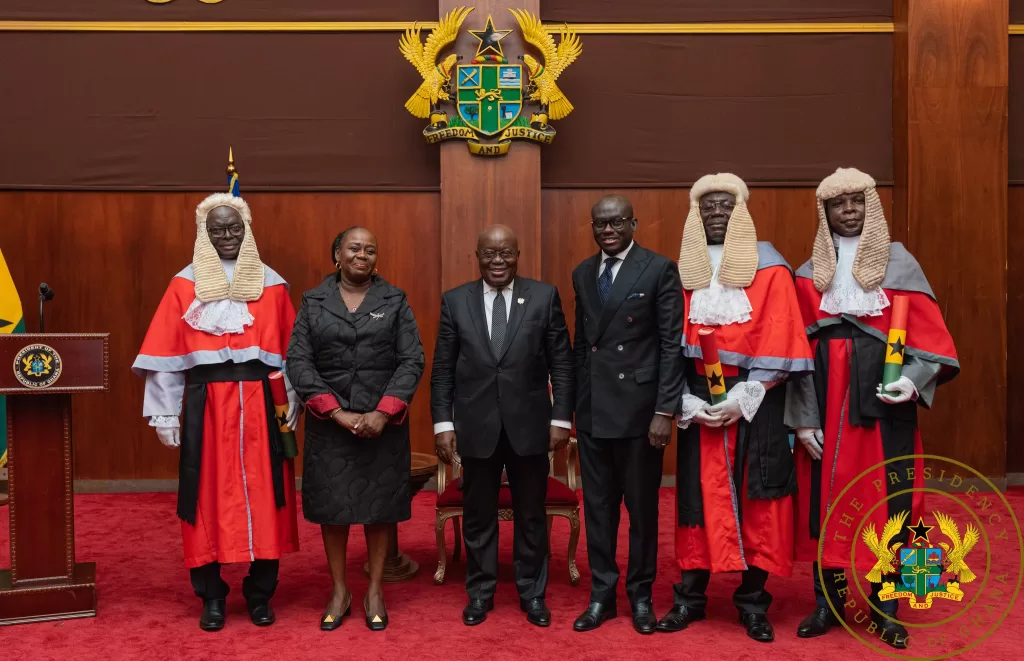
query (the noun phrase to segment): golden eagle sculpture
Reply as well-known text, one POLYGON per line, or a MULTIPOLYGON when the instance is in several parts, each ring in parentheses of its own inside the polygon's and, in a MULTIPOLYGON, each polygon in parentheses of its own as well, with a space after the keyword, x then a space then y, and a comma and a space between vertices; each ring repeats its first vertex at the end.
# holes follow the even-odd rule
POLYGON ((406 109, 413 115, 420 118, 430 118, 431 109, 438 104, 439 99, 448 101, 449 95, 445 88, 450 79, 450 73, 458 58, 457 54, 451 54, 438 64, 437 58, 441 50, 456 40, 463 22, 474 8, 459 7, 449 12, 429 34, 425 44, 420 41, 420 27, 408 29, 400 39, 399 48, 404 57, 414 65, 424 81, 405 104, 406 109))
POLYGON ((961 540, 956 522, 950 517, 940 512, 932 512, 939 525, 940 531, 954 543, 952 549, 944 542, 939 543, 946 554, 948 564, 945 571, 956 576, 961 583, 968 583, 976 580, 977 576, 966 564, 965 557, 974 547, 980 539, 980 531, 972 524, 968 524, 965 534, 961 540))
POLYGON ((576 33, 566 26, 560 30, 560 40, 557 46, 552 36, 538 18, 525 10, 509 9, 519 24, 524 40, 539 49, 544 60, 543 65, 529 54, 524 55, 523 59, 529 70, 532 84, 536 87, 529 98, 534 101, 538 101, 548 109, 548 115, 551 120, 559 120, 570 114, 575 109, 556 83, 558 77, 582 53, 582 45, 576 33))
POLYGON ((883 528, 881 538, 877 536, 874 523, 870 523, 862 530, 862 539, 876 557, 877 561, 871 570, 866 576, 867 580, 876 583, 881 582, 883 575, 893 573, 899 570, 894 564, 898 550, 902 545, 902 541, 890 546, 892 540, 902 529, 909 514, 904 511, 889 518, 883 528))

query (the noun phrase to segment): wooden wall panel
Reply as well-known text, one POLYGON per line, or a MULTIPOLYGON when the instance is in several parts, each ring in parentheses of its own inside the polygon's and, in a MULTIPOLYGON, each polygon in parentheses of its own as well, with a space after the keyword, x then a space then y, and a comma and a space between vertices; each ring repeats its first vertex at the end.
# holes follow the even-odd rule
POLYGON ((896 1, 894 13, 901 51, 897 51, 894 84, 904 97, 895 107, 894 127, 897 134, 906 133, 905 151, 895 153, 896 171, 906 175, 897 185, 906 188, 907 246, 922 265, 945 312, 946 321, 957 345, 963 372, 947 389, 938 407, 921 418, 928 451, 955 457, 989 476, 1003 477, 1006 464, 1006 337, 1007 186, 1008 0, 931 0, 927 2, 896 1))
MULTIPOLYGON (((74 407, 75 463, 77 479, 151 479, 176 477, 177 453, 163 449, 141 416, 143 384, 129 370, 156 306, 171 277, 190 262, 195 235, 194 210, 202 194, 0 193, 0 244, 23 302, 27 329, 38 329, 37 285, 46 280, 57 294, 47 308, 47 331, 110 331, 110 392, 77 396, 74 407)), ((437 324, 440 290, 438 194, 338 194, 291 195, 247 194, 254 216, 254 231, 262 258, 290 282, 293 302, 298 306, 303 291, 317 285, 331 270, 330 243, 338 232, 351 225, 365 225, 377 234, 380 245, 380 273, 408 293, 430 363, 437 324)), ((433 443, 429 415, 428 377, 411 405, 413 450, 432 451, 433 443)))
MULTIPOLYGON (((1024 186, 1010 186, 1008 195, 1007 272, 1007 313, 1006 326, 1007 336, 1014 339, 1024 337, 1024 186)), ((1006 371, 1007 375, 1007 473, 1024 473, 1024 394, 1024 348, 1019 341, 1010 341, 1007 345, 1006 371)))
MULTIPOLYGON (((441 144, 441 162, 442 290, 448 290, 480 276, 475 251, 478 232, 485 226, 498 223, 508 225, 516 232, 521 252, 519 270, 524 276, 537 277, 540 273, 541 166, 539 145, 517 141, 505 158, 472 156, 462 140, 441 144)), ((468 64, 481 42, 467 31, 483 29, 488 17, 493 17, 496 30, 514 30, 499 41, 505 57, 510 63, 518 63, 517 57, 526 50, 518 26, 507 9, 516 8, 539 14, 539 0, 481 0, 475 4, 476 9, 468 16, 455 43, 455 51, 464 56, 463 63, 468 64)), ((439 0, 440 16, 466 4, 460 0, 439 0)), ((524 106, 524 115, 537 106, 524 106)), ((453 106, 447 106, 447 112, 457 113, 453 106)), ((529 73, 524 66, 524 78, 529 73)))
MULTIPOLYGON (((625 195, 632 201, 639 224, 634 239, 643 246, 675 260, 678 256, 683 226, 689 207, 688 189, 564 190, 544 190, 543 199, 543 241, 545 245, 543 279, 558 286, 571 334, 574 328, 575 299, 572 286, 571 273, 578 264, 597 251, 590 225, 590 208, 603 194, 616 193, 625 195)), ((759 240, 771 241, 795 269, 809 258, 816 230, 817 216, 814 188, 754 188, 751 194, 749 209, 756 225, 759 240)), ((675 474, 675 443, 665 453, 665 474, 675 474)), ((891 216, 892 200, 891 189, 884 188, 879 191, 887 217, 891 216)))

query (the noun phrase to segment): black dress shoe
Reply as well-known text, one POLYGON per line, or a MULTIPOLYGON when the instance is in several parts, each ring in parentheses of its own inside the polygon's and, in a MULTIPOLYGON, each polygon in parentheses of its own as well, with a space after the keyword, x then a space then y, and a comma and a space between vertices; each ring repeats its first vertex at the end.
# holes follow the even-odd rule
POLYGON ((614 604, 607 606, 598 602, 593 602, 588 606, 587 610, 576 619, 573 626, 574 630, 578 632, 584 632, 596 629, 606 620, 616 617, 616 608, 614 604))
POLYGON ((532 624, 542 627, 546 627, 550 625, 550 612, 545 603, 544 598, 535 598, 528 601, 520 600, 520 604, 521 610, 527 614, 527 621, 532 624))
POLYGON ((740 623, 745 626, 748 637, 759 642, 770 642, 774 641, 774 630, 765 614, 757 613, 747 613, 745 614, 740 614, 740 623))
POLYGON ((483 623, 487 618, 487 612, 493 610, 494 604, 492 599, 470 599, 462 614, 463 623, 467 626, 474 626, 483 623))
POLYGON ((634 629, 641 634, 653 634, 657 628, 658 620, 654 614, 651 602, 647 601, 632 603, 632 621, 634 629))
POLYGON ((367 627, 372 631, 378 632, 379 631, 383 631, 387 628, 389 621, 388 615, 386 610, 382 613, 384 614, 371 616, 367 615, 365 619, 367 627))
POLYGON ((687 628, 689 624, 706 619, 706 613, 702 610, 691 609, 683 605, 675 604, 670 610, 657 624, 657 630, 663 632, 678 632, 687 628))
POLYGON ((907 644, 908 632, 904 626, 896 622, 891 621, 880 617, 879 625, 880 631, 880 640, 895 649, 907 649, 907 644))
POLYGON ((225 599, 214 599, 204 601, 202 613, 200 619, 200 628, 205 631, 218 631, 224 628, 226 603, 225 599))
POLYGON ((832 626, 839 626, 840 622, 832 611, 828 606, 818 606, 812 614, 806 618, 798 625, 797 636, 801 638, 811 638, 820 636, 828 633, 832 626))
POLYGON ((257 626, 268 626, 273 624, 276 618, 273 610, 268 600, 264 599, 255 599, 247 601, 247 607, 250 619, 253 624, 257 626))
POLYGON ((342 625, 344 617, 351 616, 351 594, 349 594, 348 604, 342 614, 338 616, 333 615, 326 611, 321 617, 320 628, 323 631, 334 631, 342 625))

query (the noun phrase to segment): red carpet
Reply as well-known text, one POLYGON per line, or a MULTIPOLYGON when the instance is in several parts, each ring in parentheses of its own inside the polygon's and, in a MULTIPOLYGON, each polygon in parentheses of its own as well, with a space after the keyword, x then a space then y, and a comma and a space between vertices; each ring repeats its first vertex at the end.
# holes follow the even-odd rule
MULTIPOLYGON (((436 563, 432 494, 420 494, 414 503, 412 520, 400 526, 400 547, 422 565, 420 573, 413 582, 385 587, 391 623, 386 633, 374 634, 365 629, 361 605, 366 583, 361 570, 366 554, 361 535, 353 534, 350 557, 350 584, 356 596, 352 616, 337 632, 323 633, 316 627, 330 587, 318 528, 300 521, 301 551, 284 558, 275 606, 278 622, 272 627, 258 630, 248 622, 240 588, 243 566, 228 567, 224 575, 232 586, 227 627, 217 634, 198 630, 199 601, 192 595, 183 562, 173 494, 83 495, 75 499, 78 561, 94 561, 98 564, 99 614, 97 618, 0 628, 0 656, 4 661, 91 660, 111 661, 181 659, 197 660, 342 659, 464 660, 538 659, 564 661, 608 659, 786 659, 791 661, 877 657, 841 629, 813 641, 795 638, 796 625, 813 607, 809 565, 799 564, 792 579, 771 578, 768 586, 775 598, 771 613, 777 639, 772 645, 758 644, 746 638, 729 598, 739 578, 731 575, 712 577, 708 620, 678 634, 641 637, 632 630, 625 595, 620 592, 620 616, 597 631, 579 635, 571 630, 572 621, 587 604, 589 593, 585 546, 582 538, 577 561, 584 578, 576 589, 568 585, 566 558, 567 524, 556 519, 548 600, 554 624, 545 631, 528 625, 519 610, 511 569, 511 524, 501 523, 501 576, 495 610, 485 624, 471 629, 462 626, 464 564, 450 565, 445 585, 438 587, 431 582, 436 563)), ((1018 659, 1024 634, 1024 611, 1018 602, 1010 616, 986 642, 956 658, 995 661, 1018 659)), ((672 560, 674 491, 663 489, 659 575, 655 590, 655 607, 660 616, 671 604, 671 583, 679 578, 672 560)), ((7 511, 0 508, 0 566, 9 566, 7 511)), ((1021 550, 1014 544, 993 548, 993 560, 1013 561, 1021 550)), ((899 657, 934 657, 939 652, 911 639, 913 647, 899 657)), ((1007 494, 1019 518, 1024 512, 1024 490, 1014 490, 1007 494)), ((620 564, 625 569, 626 529, 624 514, 619 548, 620 564)))

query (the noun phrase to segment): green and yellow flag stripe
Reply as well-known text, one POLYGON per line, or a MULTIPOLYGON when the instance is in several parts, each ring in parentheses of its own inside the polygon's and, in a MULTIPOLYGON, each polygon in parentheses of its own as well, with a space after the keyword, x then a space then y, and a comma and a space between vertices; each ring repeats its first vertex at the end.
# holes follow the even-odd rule
POLYGON ((901 375, 906 346, 909 305, 909 297, 896 295, 892 303, 892 310, 882 379, 883 392, 887 390, 887 386, 898 380, 901 375))
MULTIPOLYGON (((0 249, 0 334, 25 333, 25 328, 21 303, 2 252, 0 249)), ((7 442, 6 405, 5 398, 0 395, 0 469, 7 464, 7 442)))

